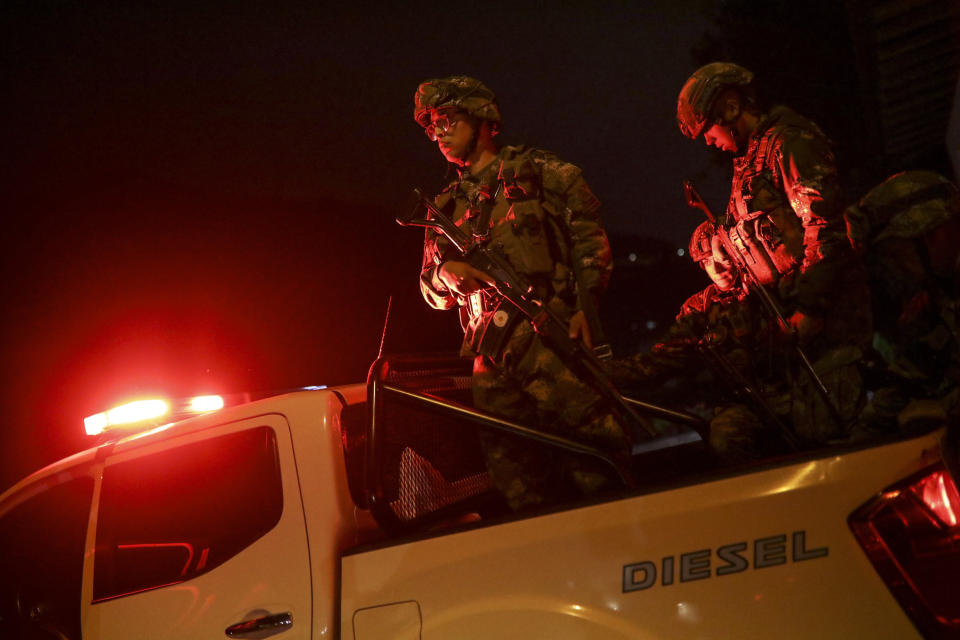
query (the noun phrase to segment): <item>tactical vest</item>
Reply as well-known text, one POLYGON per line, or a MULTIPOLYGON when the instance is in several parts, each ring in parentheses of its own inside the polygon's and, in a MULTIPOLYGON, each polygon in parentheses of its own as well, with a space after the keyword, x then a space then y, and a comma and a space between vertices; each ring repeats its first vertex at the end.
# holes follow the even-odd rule
MULTIPOLYGON (((456 225, 467 230, 471 236, 504 256, 518 273, 534 284, 541 299, 547 301, 559 295, 567 297, 573 290, 572 276, 567 264, 570 252, 567 240, 558 223, 556 207, 545 200, 540 173, 530 157, 532 152, 521 147, 505 147, 477 179, 467 176, 453 182, 437 196, 436 205, 451 216, 456 225)), ((484 289, 460 300, 460 316, 465 335, 465 344, 474 352, 496 359, 522 316, 516 308, 491 289, 484 289)), ((439 262, 457 258, 457 251, 450 248, 437 256, 439 262)))
MULTIPOLYGON (((772 284, 785 274, 795 271, 803 258, 803 227, 787 199, 777 165, 777 154, 785 129, 779 121, 770 125, 757 137, 750 140, 748 148, 743 157, 735 159, 730 201, 727 210, 730 239, 752 269, 757 280, 764 284, 772 284)), ((801 118, 784 108, 779 108, 772 113, 790 120, 801 118)), ((822 135, 813 123, 804 120, 803 125, 822 135)))

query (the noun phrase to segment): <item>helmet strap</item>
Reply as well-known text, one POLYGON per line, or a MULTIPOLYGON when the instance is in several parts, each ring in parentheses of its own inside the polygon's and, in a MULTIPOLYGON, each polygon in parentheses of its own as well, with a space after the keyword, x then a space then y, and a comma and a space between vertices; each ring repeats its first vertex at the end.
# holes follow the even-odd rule
POLYGON ((464 160, 470 156, 476 149, 478 142, 481 128, 484 121, 471 116, 469 119, 469 123, 473 131, 469 142, 465 151, 464 160))

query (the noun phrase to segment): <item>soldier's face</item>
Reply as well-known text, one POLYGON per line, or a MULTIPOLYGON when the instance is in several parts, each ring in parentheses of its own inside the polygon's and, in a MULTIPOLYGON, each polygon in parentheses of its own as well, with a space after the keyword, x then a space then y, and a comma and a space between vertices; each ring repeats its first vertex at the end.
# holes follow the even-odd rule
POLYGON ((729 126, 722 124, 714 124, 704 132, 704 140, 708 146, 712 145, 723 151, 737 153, 739 146, 733 131, 729 126))
POLYGON ((441 114, 432 114, 431 123, 436 126, 435 131, 438 135, 436 140, 439 149, 447 161, 462 165, 466 158, 474 134, 474 130, 469 121, 461 114, 441 114), (447 126, 437 126, 446 124, 447 126))
POLYGON ((735 281, 732 269, 727 265, 717 262, 711 257, 707 257, 701 263, 707 274, 715 284, 720 291, 727 291, 734 285, 735 281))
POLYGON ((711 254, 705 257, 701 264, 711 279, 721 291, 726 291, 732 288, 736 284, 737 275, 735 267, 732 261, 723 249, 721 242, 718 236, 714 235, 711 241, 711 254))

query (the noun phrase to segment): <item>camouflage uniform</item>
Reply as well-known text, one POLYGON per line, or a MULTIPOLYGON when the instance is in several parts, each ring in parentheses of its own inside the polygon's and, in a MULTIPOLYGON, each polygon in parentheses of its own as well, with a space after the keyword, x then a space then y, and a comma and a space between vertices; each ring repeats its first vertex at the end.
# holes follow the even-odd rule
POLYGON ((749 266, 754 279, 778 298, 781 314, 821 322, 822 327, 805 335, 804 349, 828 391, 839 417, 830 412, 808 374, 798 366, 785 368, 792 406, 792 422, 798 434, 816 443, 846 438, 862 403, 862 382, 857 364, 871 336, 870 300, 865 271, 847 243, 841 200, 841 191, 830 142, 815 124, 786 107, 777 106, 764 114, 757 108, 753 96, 753 73, 736 64, 714 62, 698 69, 686 82, 678 98, 677 120, 682 133, 693 140, 716 124, 720 128, 709 134, 715 142, 728 131, 741 155, 735 158, 731 194, 723 224, 731 243, 749 266), (727 101, 717 110, 718 99, 730 100, 727 89, 736 89, 739 96, 739 112, 727 101), (746 129, 749 133, 746 140, 739 139, 746 129))
POLYGON ((648 352, 617 360, 607 366, 614 382, 627 393, 645 397, 652 393, 664 403, 696 401, 686 409, 702 414, 710 422, 709 445, 719 462, 727 464, 745 462, 784 448, 777 431, 761 421, 757 413, 779 412, 774 419, 789 421, 783 399, 775 382, 784 355, 778 345, 769 342, 768 324, 752 298, 745 297, 740 289, 724 292, 712 285, 689 297, 663 339, 648 352), (740 396, 748 384, 757 397, 740 396), (668 395, 671 386, 677 387, 675 393, 668 395), (759 400, 765 407, 756 406, 759 400))
POLYGON ((797 311, 823 320, 823 329, 804 347, 841 418, 841 424, 831 415, 807 373, 794 369, 792 381, 792 424, 799 435, 818 443, 849 436, 849 427, 862 406, 862 383, 858 367, 871 333, 870 301, 865 272, 849 246, 841 206, 841 194, 831 144, 815 124, 781 105, 763 116, 749 140, 744 155, 734 160, 734 174, 727 218, 732 236, 747 239, 748 253, 766 259, 756 271, 763 285, 776 284, 785 316, 797 311))
POLYGON ((713 284, 689 297, 683 304, 680 312, 661 340, 654 345, 650 351, 611 361, 605 365, 618 387, 628 391, 638 389, 649 390, 650 386, 659 384, 673 377, 686 376, 697 373, 705 365, 702 347, 706 344, 723 344, 732 349, 740 348, 752 331, 751 318, 738 292, 722 292, 713 284))
MULTIPOLYGON (((743 398, 749 403, 762 401, 761 375, 769 379, 769 348, 764 348, 764 338, 770 335, 763 318, 737 281, 737 273, 731 273, 729 279, 719 276, 726 290, 713 283, 688 298, 662 340, 649 352, 610 362, 606 367, 619 388, 641 396, 654 395, 656 400, 668 404, 679 402, 710 420, 709 444, 719 460, 725 463, 741 462, 758 457, 775 444, 776 434, 765 429, 755 412, 743 404, 733 402, 731 392, 745 392, 744 385, 754 390, 758 396, 743 398), (690 388, 698 390, 691 399, 690 388)), ((712 247, 714 232, 712 225, 705 222, 696 229, 690 241, 689 255, 715 279, 719 273, 707 263, 721 258, 712 247)))
MULTIPOLYGON (((613 266, 609 245, 598 216, 599 202, 583 179, 580 169, 543 150, 510 146, 500 149, 495 160, 476 176, 464 170, 435 198, 436 205, 450 215, 454 222, 502 253, 516 271, 534 285, 541 300, 565 323, 581 307, 577 297, 598 297, 606 287, 613 266)), ((620 453, 630 452, 629 438, 593 389, 579 380, 541 340, 527 320, 490 288, 463 298, 448 290, 438 274, 441 263, 460 258, 445 238, 427 230, 420 286, 426 301, 437 310, 459 307, 465 334, 462 353, 475 356, 473 387, 474 403, 479 409, 620 453)), ((587 494, 607 483, 607 476, 511 438, 489 433, 483 435, 488 470, 513 509, 554 501, 562 492, 560 485, 566 481, 587 494), (557 473, 558 466, 568 473, 557 473)), ((423 89, 418 91, 418 109, 424 101, 423 89)))
POLYGON ((873 345, 879 361, 871 379, 871 401, 863 415, 864 431, 890 431, 914 421, 946 419, 946 415, 958 413, 957 389, 960 384, 960 348, 958 338, 957 276, 960 270, 960 191, 944 177, 930 171, 907 171, 890 177, 845 211, 851 244, 863 257, 869 273, 874 300, 875 331, 873 345))
POLYGON ((843 216, 840 187, 830 143, 816 125, 786 107, 779 106, 763 116, 749 140, 744 155, 735 159, 730 202, 727 209, 728 226, 735 232, 730 235, 746 238, 750 256, 759 256, 762 263, 755 271, 762 284, 776 284, 789 312, 796 310, 825 319, 825 325, 812 350, 843 344, 861 344, 869 339, 870 318, 865 275, 849 246, 843 216), (844 305, 838 314, 838 303, 844 305))

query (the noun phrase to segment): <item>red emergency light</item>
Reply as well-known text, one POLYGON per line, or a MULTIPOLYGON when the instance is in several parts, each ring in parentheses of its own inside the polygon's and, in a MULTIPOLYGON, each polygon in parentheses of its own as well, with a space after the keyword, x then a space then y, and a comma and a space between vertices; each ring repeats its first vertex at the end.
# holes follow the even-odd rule
POLYGON ((197 396, 190 399, 188 406, 188 410, 192 412, 200 413, 218 410, 224 408, 224 399, 218 395, 206 395, 204 396, 197 396))
MULTIPOLYGON (((106 431, 116 427, 135 425, 144 426, 156 424, 158 419, 171 415, 171 403, 161 399, 147 399, 129 402, 105 411, 84 418, 84 425, 87 435, 99 435, 106 431)), ((224 401, 222 397, 217 395, 205 395, 191 398, 180 404, 181 408, 175 415, 184 416, 209 412, 218 410, 224 407, 224 401)))

